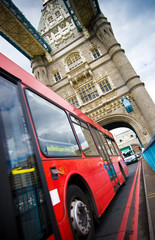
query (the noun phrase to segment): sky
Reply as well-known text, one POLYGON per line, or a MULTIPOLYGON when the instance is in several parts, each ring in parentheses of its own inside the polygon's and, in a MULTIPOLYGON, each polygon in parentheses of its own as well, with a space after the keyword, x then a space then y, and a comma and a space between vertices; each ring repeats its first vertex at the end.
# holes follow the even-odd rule
MULTIPOLYGON (((145 87, 155 103, 155 0, 146 0, 148 1, 140 0, 98 0, 101 10, 112 26, 113 31, 117 41, 119 42, 124 50, 127 57, 137 73, 140 77, 141 81, 145 83, 145 87)), ((13 0, 13 3, 17 6, 36 29, 37 29, 39 22, 41 14, 42 4, 42 0, 13 0)), ((32 73, 30 65, 30 61, 1 37, 0 38, 0 51, 23 68, 30 73, 32 73)))

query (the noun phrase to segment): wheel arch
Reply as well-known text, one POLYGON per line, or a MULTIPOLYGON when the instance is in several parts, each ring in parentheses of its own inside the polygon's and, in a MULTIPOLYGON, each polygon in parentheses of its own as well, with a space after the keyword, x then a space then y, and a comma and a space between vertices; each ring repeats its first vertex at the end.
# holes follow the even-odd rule
MULTIPOLYGON (((76 185, 83 191, 87 198, 89 202, 90 206, 91 207, 93 216, 96 221, 99 217, 97 208, 94 197, 93 196, 92 192, 88 184, 83 177, 78 174, 73 174, 70 178, 68 182, 67 187, 67 189, 69 185, 76 185)), ((67 190, 66 193, 67 195, 67 190)))

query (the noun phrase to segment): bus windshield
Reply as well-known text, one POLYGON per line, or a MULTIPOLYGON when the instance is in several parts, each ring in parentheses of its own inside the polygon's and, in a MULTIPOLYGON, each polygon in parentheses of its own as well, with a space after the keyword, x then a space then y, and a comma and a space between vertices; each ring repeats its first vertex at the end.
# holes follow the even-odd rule
POLYGON ((129 157, 133 155, 133 151, 131 150, 123 153, 124 158, 125 158, 129 157))

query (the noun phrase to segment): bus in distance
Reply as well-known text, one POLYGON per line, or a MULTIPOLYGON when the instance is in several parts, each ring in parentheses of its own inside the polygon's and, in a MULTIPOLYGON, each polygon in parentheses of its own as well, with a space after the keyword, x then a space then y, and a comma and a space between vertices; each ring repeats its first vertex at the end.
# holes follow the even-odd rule
POLYGON ((94 221, 101 216, 115 195, 120 186, 124 184, 128 175, 128 169, 124 161, 113 136, 109 131, 103 128, 79 110, 69 103, 6 57, 0 53, 0 150, 1 172, 0 176, 1 182, 0 188, 1 194, 0 206, 1 210, 1 231, 6 240, 11 238, 24 240, 53 239, 60 239, 64 240, 73 239, 94 239, 94 221), (5 200, 7 196, 8 201, 5 200))
POLYGON ((121 152, 123 156, 124 160, 127 165, 132 163, 137 162, 137 157, 131 145, 127 145, 129 146, 126 146, 120 149, 121 152))

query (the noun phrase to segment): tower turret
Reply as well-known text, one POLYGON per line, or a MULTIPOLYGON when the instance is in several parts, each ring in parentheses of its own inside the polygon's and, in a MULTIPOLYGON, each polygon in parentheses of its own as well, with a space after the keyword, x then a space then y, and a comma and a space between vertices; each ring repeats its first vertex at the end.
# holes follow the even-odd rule
POLYGON ((129 91, 133 96, 134 100, 138 106, 144 118, 148 124, 148 127, 152 136, 155 132, 155 106, 147 91, 144 86, 144 84, 140 79, 140 78, 135 71, 126 56, 123 49, 122 49, 120 44, 119 44, 115 38, 112 30, 111 25, 104 16, 103 14, 99 14, 93 22, 92 24, 93 28, 96 33, 97 37, 102 41, 108 52, 111 58, 120 74, 126 86, 128 87, 129 91))

